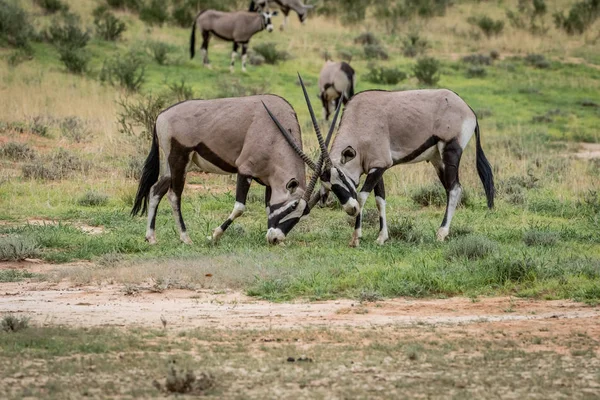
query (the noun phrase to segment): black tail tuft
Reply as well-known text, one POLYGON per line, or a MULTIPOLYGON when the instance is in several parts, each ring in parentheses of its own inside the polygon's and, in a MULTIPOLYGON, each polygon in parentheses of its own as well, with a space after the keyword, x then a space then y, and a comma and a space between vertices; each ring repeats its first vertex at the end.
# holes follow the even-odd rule
POLYGON ((488 208, 492 209, 494 205, 495 188, 493 175, 491 166, 485 155, 481 146, 480 137, 480 132, 478 122, 475 129, 476 141, 476 160, 477 170, 480 178, 483 184, 487 200, 488 208))
POLYGON ((346 104, 348 100, 354 96, 355 76, 355 72, 353 68, 347 63, 342 61, 341 65, 341 69, 347 77, 350 83, 350 87, 347 92, 345 92, 344 104, 346 104))
POLYGON ((152 187, 158 180, 160 169, 159 148, 156 130, 156 126, 154 126, 152 145, 151 146, 150 152, 144 164, 135 201, 131 212, 131 216, 134 216, 138 214, 142 215, 146 213, 150 191, 152 187))
POLYGON ((196 37, 195 33, 196 29, 196 24, 197 18, 195 18, 193 24, 191 33, 190 44, 190 58, 193 59, 195 55, 195 43, 196 37))

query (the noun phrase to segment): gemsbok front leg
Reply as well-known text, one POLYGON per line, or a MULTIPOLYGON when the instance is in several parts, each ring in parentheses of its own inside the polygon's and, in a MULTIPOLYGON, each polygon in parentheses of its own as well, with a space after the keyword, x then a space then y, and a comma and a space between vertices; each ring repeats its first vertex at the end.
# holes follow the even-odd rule
POLYGON ((171 172, 170 188, 167 193, 167 196, 171 204, 173 214, 180 236, 180 240, 186 244, 193 244, 188 234, 181 212, 181 197, 185 184, 185 179, 186 169, 189 162, 189 150, 179 149, 175 149, 173 145, 169 160, 168 159, 171 172))
POLYGON ((242 46, 242 72, 247 72, 246 68, 247 56, 248 43, 243 43, 242 46))
POLYGON ((230 72, 233 73, 234 71, 235 60, 237 56, 237 53, 239 45, 237 42, 234 42, 233 45, 233 49, 231 55, 230 72))
POLYGON ((386 213, 386 206, 385 193, 384 180, 382 176, 375 186, 374 190, 376 205, 378 210, 379 216, 380 229, 378 237, 376 241, 377 244, 382 245, 387 241, 389 237, 387 224, 386 213))
POLYGON ((385 169, 381 168, 374 168, 369 172, 365 181, 357 196, 357 199, 359 207, 358 214, 355 221, 355 228, 349 245, 352 247, 358 247, 362 236, 362 214, 365 203, 371 191, 373 191, 376 186, 381 179, 385 169))
POLYGON ((149 244, 156 244, 155 228, 157 209, 160 202, 169 189, 171 181, 170 175, 162 178, 151 187, 149 196, 147 228, 145 238, 149 244))
POLYGON ((212 241, 217 242, 224 232, 236 218, 240 217, 244 212, 246 207, 245 205, 252 180, 252 177, 241 174, 237 174, 236 195, 236 201, 233 210, 225 222, 222 223, 219 227, 215 228, 212 234, 212 241))
POLYGON ((210 39, 210 32, 204 31, 202 33, 203 41, 201 47, 201 52, 203 61, 203 65, 208 68, 211 69, 211 67, 210 62, 208 56, 208 47, 210 39))

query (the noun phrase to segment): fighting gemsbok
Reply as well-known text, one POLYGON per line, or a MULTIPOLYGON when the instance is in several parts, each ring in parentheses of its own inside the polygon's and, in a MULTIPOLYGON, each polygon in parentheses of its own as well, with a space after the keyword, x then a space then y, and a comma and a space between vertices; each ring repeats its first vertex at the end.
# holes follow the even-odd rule
POLYGON ((281 242, 302 217, 318 202, 319 194, 313 192, 322 164, 322 156, 316 164, 306 156, 299 158, 296 153, 303 153, 300 129, 297 117, 291 105, 282 98, 274 95, 259 95, 245 97, 207 100, 191 100, 179 103, 163 111, 156 119, 150 152, 144 165, 134 205, 131 214, 148 212, 146 241, 156 244, 155 225, 157 208, 163 196, 167 194, 180 235, 180 239, 185 243, 191 243, 181 214, 181 199, 188 164, 193 162, 204 172, 220 174, 237 174, 236 200, 232 213, 212 234, 212 239, 216 242, 233 221, 244 213, 247 196, 252 179, 265 186, 265 199, 268 222, 267 241, 272 244, 281 242), (289 130, 282 136, 271 120, 276 115, 289 130), (307 187, 305 181, 305 163, 316 172, 307 187), (160 163, 159 148, 164 153, 162 173, 160 178, 160 163))
MULTIPOLYGON (((361 226, 362 210, 369 193, 374 190, 379 213, 380 227, 377 243, 383 244, 388 238, 384 181, 382 177, 385 171, 395 165, 428 161, 434 166, 447 194, 447 204, 443 221, 437 232, 437 239, 443 241, 449 233, 450 224, 462 192, 458 174, 461 156, 472 135, 476 134, 476 160, 477 170, 485 191, 488 207, 493 208, 495 190, 492 169, 481 147, 478 120, 473 110, 454 92, 440 88, 440 90, 415 90, 394 92, 380 91, 365 91, 354 96, 348 103, 341 120, 338 132, 328 152, 328 141, 319 140, 325 164, 320 178, 325 189, 333 191, 348 215, 356 217, 355 228, 350 243, 353 247, 358 246, 362 231, 361 226), (362 187, 357 193, 360 178, 364 174, 368 175, 362 187)), ((314 114, 309 98, 305 95, 311 116, 314 120, 314 114)))
POLYGON ((345 105, 354 94, 355 86, 355 71, 347 62, 335 62, 327 60, 320 73, 319 80, 319 95, 323 105, 323 118, 328 121, 332 108, 335 110, 341 101, 345 105))
POLYGON ((203 41, 201 46, 204 66, 210 67, 208 56, 208 47, 211 34, 221 39, 233 42, 233 47, 231 58, 230 70, 233 72, 238 49, 241 44, 242 48, 242 71, 246 72, 246 61, 248 44, 253 35, 265 29, 269 32, 272 32, 273 28, 271 17, 277 15, 277 12, 263 12, 259 13, 251 12, 224 12, 212 10, 204 10, 198 14, 193 24, 190 42, 190 55, 192 59, 195 54, 195 33, 197 25, 202 36, 203 41))
POLYGON ((261 11, 268 10, 271 5, 277 6, 282 12, 284 16, 284 19, 280 27, 281 30, 284 30, 287 23, 290 10, 294 10, 297 14, 301 23, 304 24, 308 15, 308 10, 314 8, 314 6, 305 4, 300 0, 251 0, 249 11, 261 11))

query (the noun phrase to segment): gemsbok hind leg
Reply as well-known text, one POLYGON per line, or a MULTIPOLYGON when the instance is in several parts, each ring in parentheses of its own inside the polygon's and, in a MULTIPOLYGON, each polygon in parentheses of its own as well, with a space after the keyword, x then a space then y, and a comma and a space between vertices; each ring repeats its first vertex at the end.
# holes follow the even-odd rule
POLYGON ((212 241, 217 242, 224 232, 236 218, 240 217, 245 212, 245 205, 252 180, 251 176, 239 174, 237 175, 236 194, 236 201, 233 210, 225 222, 224 222, 218 227, 214 229, 212 236, 212 241))
POLYGON ((151 244, 156 244, 155 227, 157 209, 160 202, 163 197, 169 189, 171 182, 170 175, 162 178, 156 183, 152 186, 150 190, 150 194, 148 203, 148 214, 147 229, 145 239, 151 244))
POLYGON ((389 237, 387 225, 386 213, 386 209, 385 190, 383 177, 381 177, 378 183, 375 185, 374 192, 376 204, 379 214, 380 231, 378 237, 376 241, 377 244, 382 245, 387 241, 389 237))
POLYGON ((234 71, 234 67, 235 61, 237 54, 238 48, 239 46, 237 42, 234 42, 233 44, 233 48, 231 56, 230 72, 233 73, 234 71))
POLYGON ((441 161, 438 159, 437 165, 432 161, 437 170, 440 179, 446 191, 447 197, 447 204, 444 218, 440 227, 437 232, 437 240, 442 241, 448 236, 451 221, 455 212, 456 208, 460 201, 462 192, 462 188, 459 181, 459 165, 463 150, 457 140, 453 139, 442 147, 441 161))
POLYGON ((201 48, 201 52, 203 61, 203 65, 208 68, 211 69, 211 67, 208 56, 208 47, 210 39, 210 33, 207 31, 202 31, 203 42, 202 43, 201 48))
POLYGON ((186 244, 192 244, 192 242, 188 235, 181 211, 181 197, 185 183, 185 175, 187 166, 189 159, 189 152, 183 152, 176 155, 172 152, 169 157, 169 163, 171 171, 171 184, 167 194, 172 207, 173 215, 179 231, 181 241, 186 244))

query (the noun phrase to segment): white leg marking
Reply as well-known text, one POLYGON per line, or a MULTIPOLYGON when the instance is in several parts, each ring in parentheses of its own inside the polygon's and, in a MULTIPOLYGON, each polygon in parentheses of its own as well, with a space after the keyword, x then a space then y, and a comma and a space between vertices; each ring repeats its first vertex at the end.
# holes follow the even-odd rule
POLYGON ((160 200, 159 196, 152 194, 156 185, 153 185, 150 192, 150 197, 148 207, 148 215, 146 236, 145 237, 149 244, 155 244, 157 243, 155 235, 155 230, 151 228, 151 224, 153 219, 156 214, 158 205, 160 200))
POLYGON ((465 149, 474 132, 477 122, 475 118, 468 118, 463 121, 460 135, 458 139, 460 145, 462 149, 465 149))
POLYGON ((233 73, 234 71, 234 66, 237 53, 234 51, 232 51, 231 57, 230 72, 233 73))
MULTIPOLYGON (((241 203, 236 201, 232 212, 229 216, 228 219, 232 221, 232 222, 243 214, 246 208, 246 206, 245 205, 241 203)), ((219 226, 213 230, 212 239, 215 242, 219 240, 223 233, 223 229, 219 226)))
POLYGON ((386 201, 382 198, 376 195, 376 204, 379 212, 379 216, 381 223, 380 231, 378 237, 376 241, 379 245, 383 245, 389 238, 387 225, 386 214, 386 201))
POLYGON ((439 228, 436 236, 438 241, 444 241, 447 236, 448 237, 450 224, 457 206, 460 201, 462 190, 461 185, 456 185, 449 193, 449 198, 447 210, 447 215, 445 223, 442 227, 439 228))

